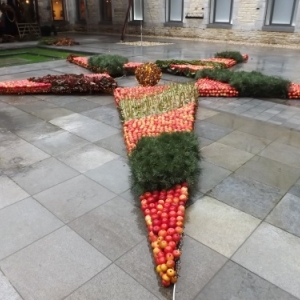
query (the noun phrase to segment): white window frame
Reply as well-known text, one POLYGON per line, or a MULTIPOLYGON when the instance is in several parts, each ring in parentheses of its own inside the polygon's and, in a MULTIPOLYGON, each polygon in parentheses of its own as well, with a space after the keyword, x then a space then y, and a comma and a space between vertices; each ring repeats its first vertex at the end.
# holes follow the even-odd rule
POLYGON ((233 12, 234 0, 230 0, 230 11, 229 18, 228 22, 220 22, 216 21, 216 5, 218 1, 224 1, 222 0, 211 0, 210 3, 210 23, 213 24, 232 24, 232 18, 233 12))

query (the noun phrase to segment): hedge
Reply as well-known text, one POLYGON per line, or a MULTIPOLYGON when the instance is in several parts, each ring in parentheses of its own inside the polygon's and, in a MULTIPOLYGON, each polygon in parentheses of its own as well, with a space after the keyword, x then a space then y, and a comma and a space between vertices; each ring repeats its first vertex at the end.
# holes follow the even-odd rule
POLYGON ((237 90, 238 90, 240 98, 241 97, 272 98, 288 98, 289 89, 291 82, 282 78, 278 77, 265 75, 260 72, 254 71, 250 72, 242 71, 237 71, 210 69, 205 69, 197 72, 195 77, 196 79, 203 78, 207 78, 229 84, 237 90))
POLYGON ((131 170, 131 177, 132 189, 135 194, 140 195, 147 191, 161 190, 171 188, 178 183, 187 182, 190 187, 195 185, 197 177, 200 173, 199 161, 200 159, 199 144, 196 134, 189 132, 176 132, 172 133, 163 133, 157 137, 144 137, 139 141, 129 157, 129 163, 131 170))

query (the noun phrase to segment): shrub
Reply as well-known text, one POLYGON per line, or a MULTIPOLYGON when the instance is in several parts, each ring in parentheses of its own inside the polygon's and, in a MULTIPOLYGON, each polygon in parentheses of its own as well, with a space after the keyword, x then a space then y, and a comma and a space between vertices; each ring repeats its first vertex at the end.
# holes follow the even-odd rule
POLYGON ((196 78, 207 78, 223 82, 228 83, 238 91, 241 97, 250 97, 273 98, 287 98, 291 82, 282 78, 278 77, 265 75, 261 73, 256 71, 248 72, 242 71, 216 70, 201 70, 196 73, 196 78))
POLYGON ((139 141, 129 157, 129 164, 131 168, 131 173, 132 189, 138 196, 147 191, 151 191, 164 189, 168 189, 179 183, 186 182, 191 186, 196 185, 197 177, 200 173, 199 163, 200 155, 198 139, 194 133, 186 132, 176 132, 172 133, 164 133, 157 137, 144 137, 139 141))
POLYGON ((123 65, 128 62, 128 59, 122 56, 118 55, 96 55, 91 57, 90 57, 88 61, 88 65, 91 70, 98 73, 107 73, 112 76, 115 77, 123 75, 123 65))
POLYGON ((224 52, 219 52, 215 54, 215 58, 223 58, 234 59, 237 63, 241 63, 245 60, 244 59, 241 53, 237 51, 222 51, 224 52))

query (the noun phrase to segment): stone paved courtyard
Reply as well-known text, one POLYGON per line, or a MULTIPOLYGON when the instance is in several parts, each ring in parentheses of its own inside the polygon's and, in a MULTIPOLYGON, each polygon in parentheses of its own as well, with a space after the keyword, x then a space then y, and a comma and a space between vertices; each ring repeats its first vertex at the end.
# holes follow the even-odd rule
MULTIPOLYGON (((137 203, 130 192, 129 171, 119 118, 112 96, 71 96, 38 95, 34 96, 0 96, 0 300, 51 300, 172 299, 172 290, 161 288, 153 269, 152 257, 147 242, 144 221, 137 203)), ((198 192, 188 209, 179 283, 176 287, 176 300, 300 300, 300 108, 291 106, 291 101, 254 99, 200 98, 195 131, 199 137, 203 158, 198 192)), ((244 70, 258 70, 267 74, 280 75, 300 83, 300 54, 295 50, 276 49, 174 40, 172 45, 143 48, 117 44, 119 37, 89 36, 76 36, 81 45, 71 50, 123 54, 133 61, 147 61, 162 58, 207 58, 222 49, 235 49, 250 55, 249 63, 237 67, 244 70)), ((63 61, 1 68, 0 80, 19 79, 49 74, 84 73, 88 71, 63 61)), ((118 80, 120 86, 136 86, 134 77, 125 77, 118 80)), ((188 79, 164 75, 162 83, 188 79)))

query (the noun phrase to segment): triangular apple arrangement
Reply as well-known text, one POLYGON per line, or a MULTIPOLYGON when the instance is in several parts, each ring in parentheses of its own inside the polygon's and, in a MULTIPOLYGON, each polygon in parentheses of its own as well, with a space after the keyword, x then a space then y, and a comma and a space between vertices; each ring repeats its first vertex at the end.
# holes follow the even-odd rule
POLYGON ((123 130, 125 142, 128 152, 129 163, 132 175, 132 186, 134 191, 139 197, 148 232, 148 237, 153 253, 155 268, 161 279, 162 285, 166 287, 176 283, 178 279, 178 262, 181 255, 182 241, 184 226, 185 209, 189 194, 189 187, 195 183, 199 170, 198 162, 200 157, 198 140, 193 131, 198 96, 194 84, 173 84, 169 86, 118 88, 114 91, 116 105, 119 109, 121 118, 123 122, 123 130))

